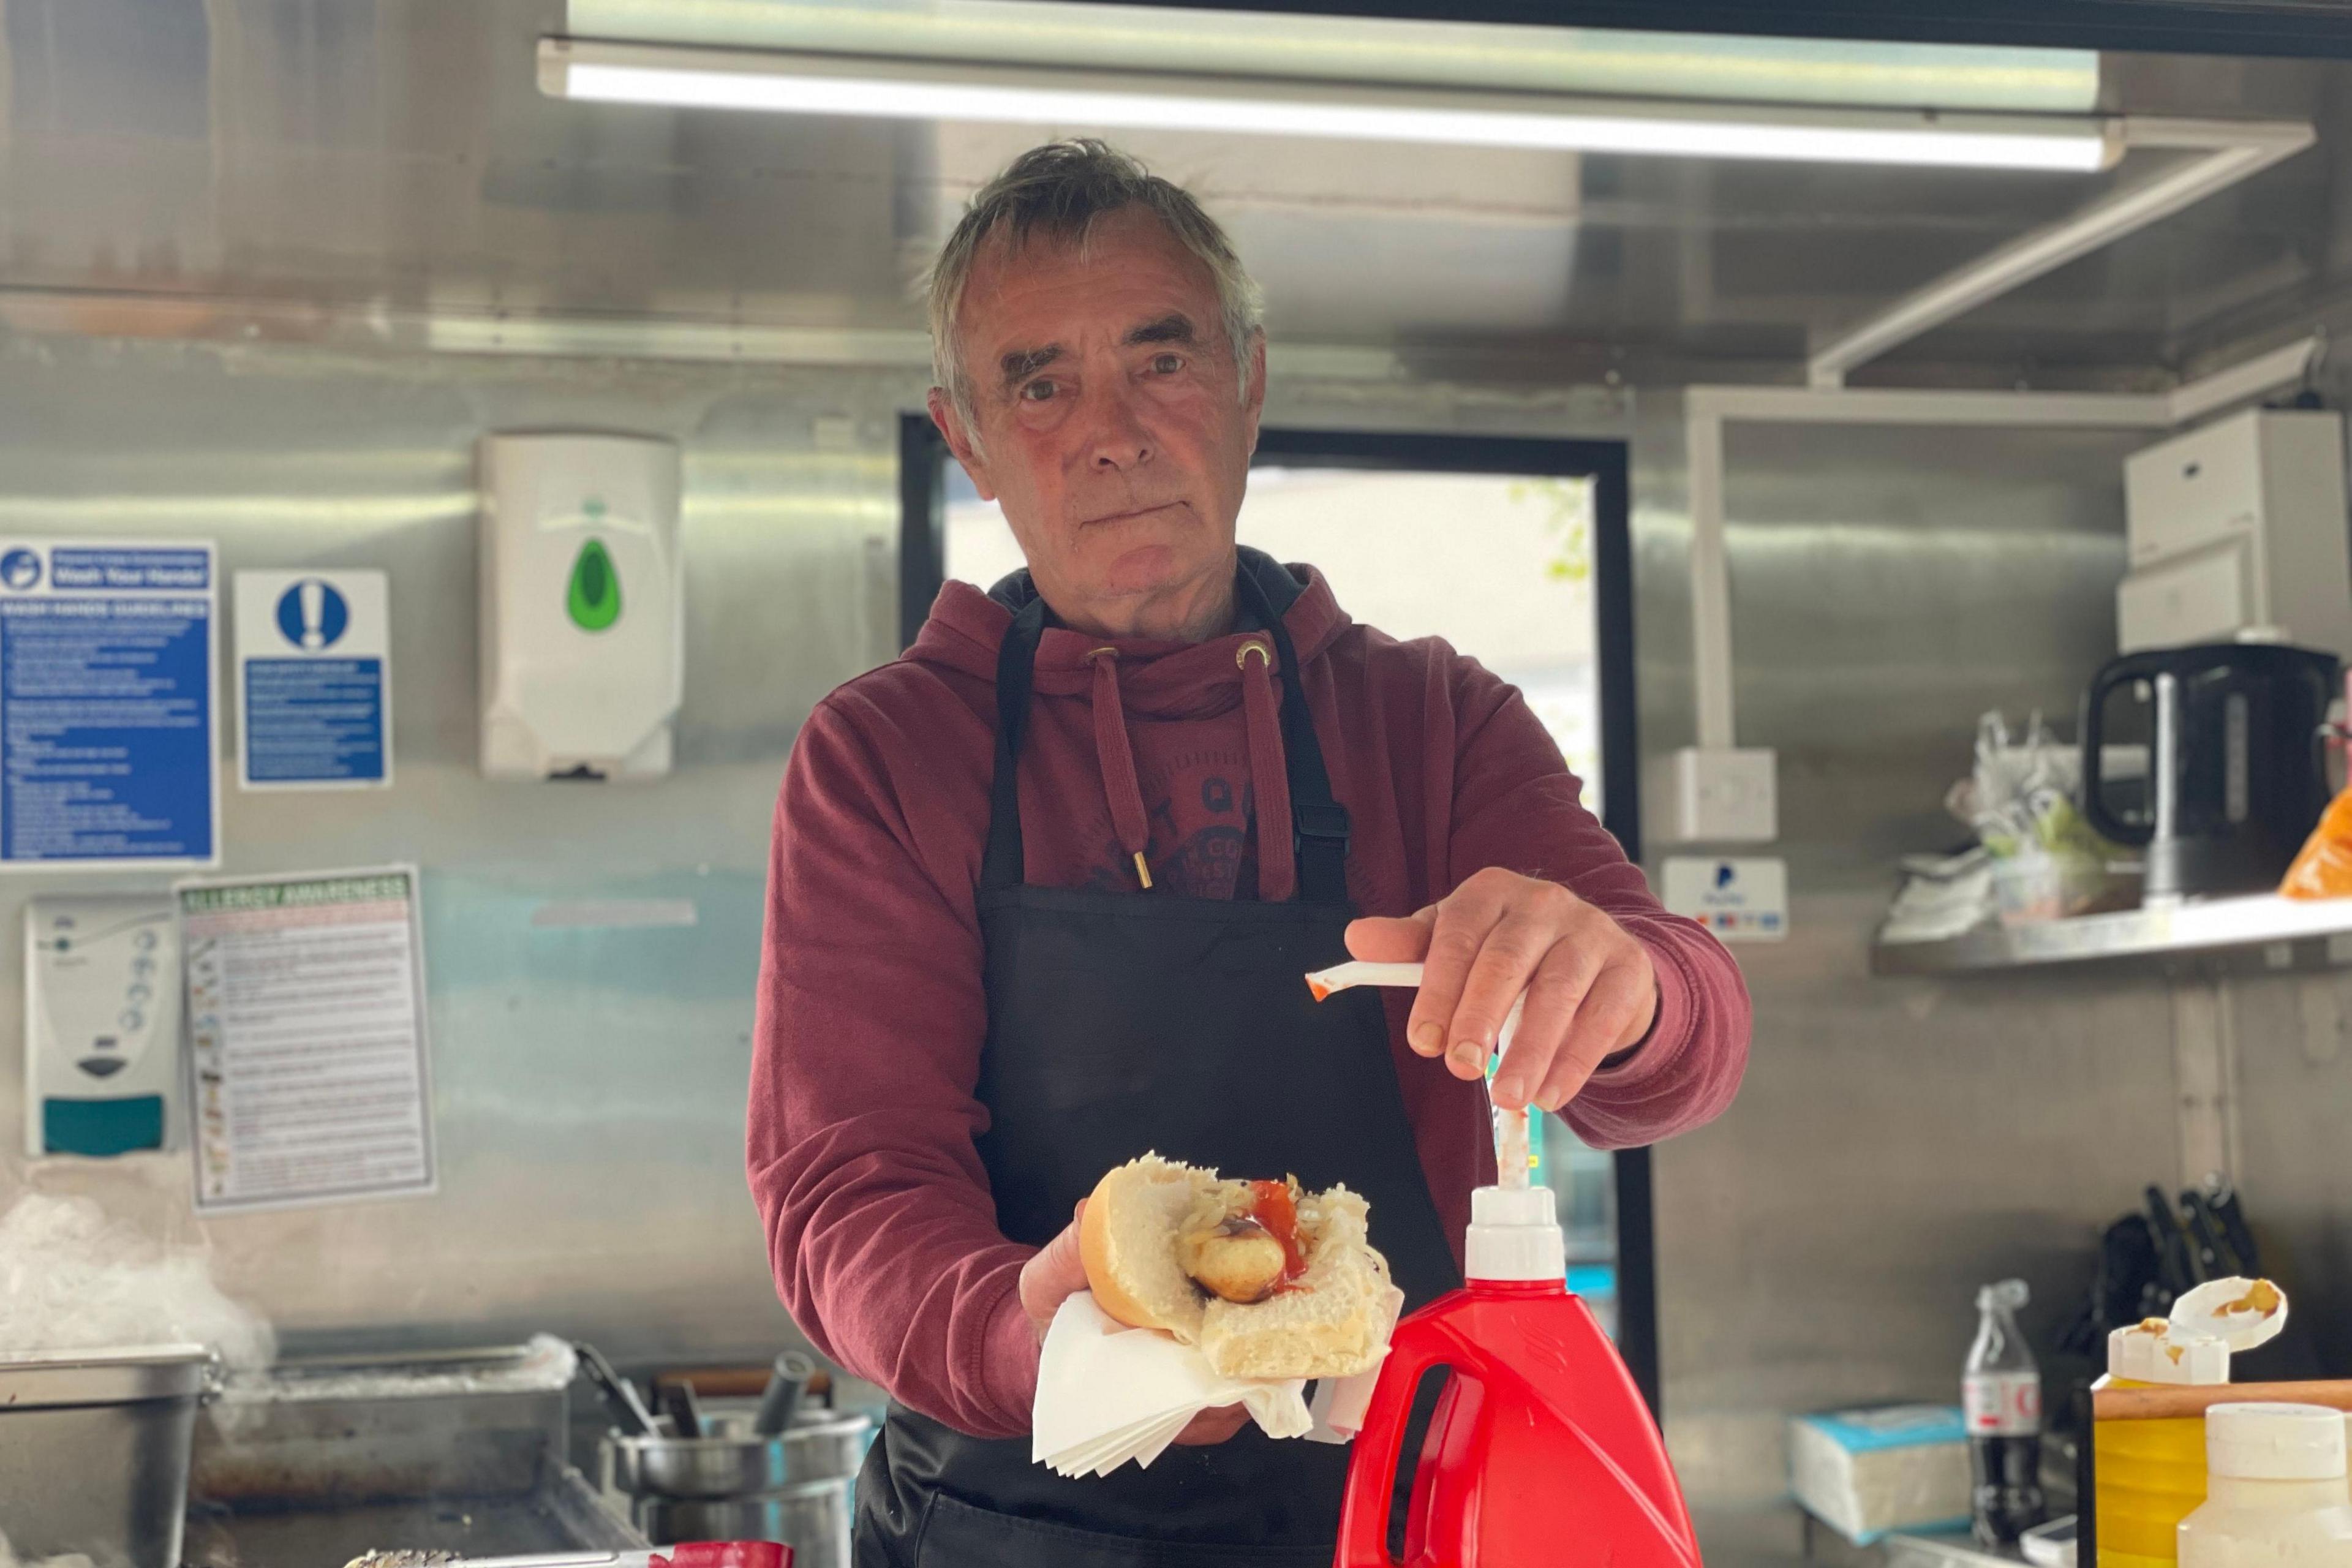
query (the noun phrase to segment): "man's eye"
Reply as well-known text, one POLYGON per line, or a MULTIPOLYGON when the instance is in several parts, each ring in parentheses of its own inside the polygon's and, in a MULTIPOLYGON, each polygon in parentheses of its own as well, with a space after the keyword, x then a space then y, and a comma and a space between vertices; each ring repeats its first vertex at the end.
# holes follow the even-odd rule
POLYGON ((1152 367, 1156 373, 1163 374, 1174 374, 1181 369, 1185 362, 1181 356, 1171 353, 1156 355, 1152 362, 1152 367))
POLYGON ((1055 384, 1042 379, 1024 384, 1020 396, 1025 401, 1039 402, 1050 400, 1056 393, 1055 384))

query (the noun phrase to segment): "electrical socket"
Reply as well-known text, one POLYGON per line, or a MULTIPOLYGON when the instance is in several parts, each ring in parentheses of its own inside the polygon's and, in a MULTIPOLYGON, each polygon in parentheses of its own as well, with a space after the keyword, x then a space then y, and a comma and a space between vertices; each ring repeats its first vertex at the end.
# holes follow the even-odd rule
POLYGON ((1705 749, 1686 746, 1658 761, 1652 768, 1651 810, 1645 814, 1661 841, 1672 843, 1763 843, 1777 839, 1777 754, 1769 748, 1705 749))

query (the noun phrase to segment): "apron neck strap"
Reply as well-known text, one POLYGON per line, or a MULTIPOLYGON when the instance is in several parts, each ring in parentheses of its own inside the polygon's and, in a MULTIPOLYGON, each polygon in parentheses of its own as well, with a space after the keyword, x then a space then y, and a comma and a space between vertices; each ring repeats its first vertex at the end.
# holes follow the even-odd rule
MULTIPOLYGON (((1264 626, 1276 647, 1283 689, 1280 716, 1292 807, 1293 840, 1300 899, 1310 903, 1344 903, 1347 899, 1345 872, 1349 827, 1348 814, 1335 800, 1305 693, 1301 666, 1282 616, 1270 602, 1255 572, 1244 564, 1235 577, 1239 598, 1264 626)), ((1261 839, 1259 849, 1261 858, 1270 851, 1261 839)))
MULTIPOLYGON (((1288 631, 1252 572, 1244 565, 1236 575, 1237 595, 1275 643, 1283 686, 1281 721, 1294 827, 1293 841, 1300 898, 1307 902, 1338 904, 1347 900, 1345 872, 1349 827, 1348 813, 1335 800, 1307 701, 1298 661, 1288 631)), ((1039 596, 1017 612, 1001 644, 995 682, 998 712, 991 816, 980 885, 991 890, 1021 886, 1026 873, 1017 792, 1017 763, 1030 700, 1034 657, 1045 629, 1046 606, 1039 596)), ((1260 841, 1260 858, 1274 850, 1260 841)))
POLYGON ((998 713, 990 824, 983 863, 982 887, 992 889, 1021 885, 1025 870, 1017 789, 1017 760, 1031 693, 1034 659, 1045 628, 1045 603, 1040 595, 1017 611, 1000 645, 995 687, 998 713))

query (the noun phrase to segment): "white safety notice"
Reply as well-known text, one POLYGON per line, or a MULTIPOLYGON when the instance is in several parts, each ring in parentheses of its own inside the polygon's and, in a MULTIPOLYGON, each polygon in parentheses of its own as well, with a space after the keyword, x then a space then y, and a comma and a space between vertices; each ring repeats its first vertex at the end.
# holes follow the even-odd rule
POLYGON ((216 574, 212 543, 0 539, 0 868, 56 869, 208 866, 219 860, 219 796, 214 688, 216 574))
POLYGON ((191 1123, 199 1210, 290 1205, 429 1193, 436 1179, 416 870, 394 867, 309 876, 186 882, 177 887, 192 1063, 191 1123))
POLYGON ((241 571, 236 574, 235 634, 241 788, 247 790, 381 788, 392 783, 388 587, 386 573, 374 570, 241 571))
POLYGON ((1696 920, 1723 941, 1780 941, 1787 938, 1789 919, 1786 861, 1778 858, 1731 858, 1672 857, 1664 861, 1661 899, 1668 912, 1696 920))

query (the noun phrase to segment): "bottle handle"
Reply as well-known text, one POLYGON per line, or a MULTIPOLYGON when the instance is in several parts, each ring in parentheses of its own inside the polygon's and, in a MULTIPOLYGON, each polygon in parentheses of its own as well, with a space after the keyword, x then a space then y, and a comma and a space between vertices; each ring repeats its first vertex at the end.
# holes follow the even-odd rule
POLYGON ((1363 1445, 1367 1434, 1379 1433, 1376 1449, 1360 1449, 1353 1456, 1340 1520, 1333 1568, 1400 1568, 1386 1548, 1396 1488, 1394 1484, 1411 1404, 1425 1373, 1445 1363, 1445 1348, 1433 1337, 1412 1332, 1409 1325, 1399 1329, 1384 1361, 1356 1441, 1363 1445))

